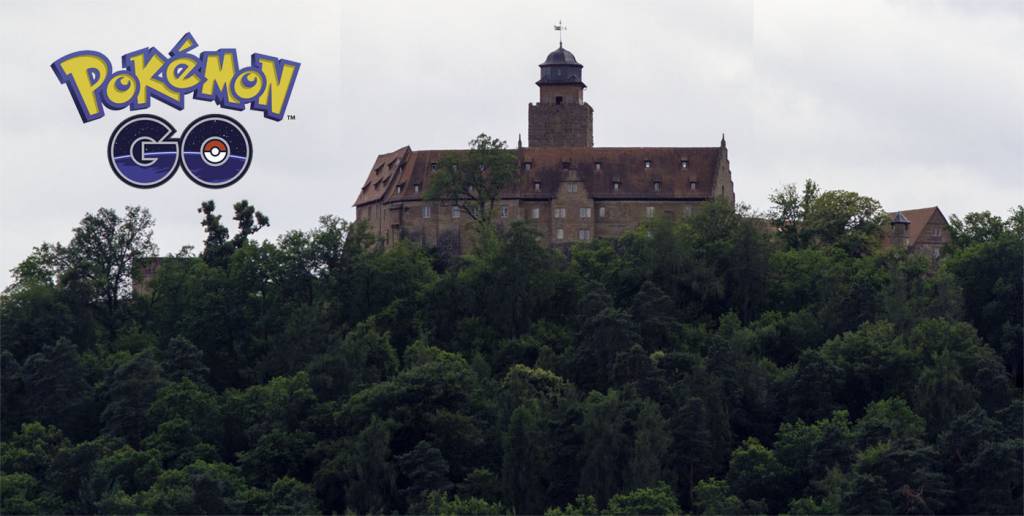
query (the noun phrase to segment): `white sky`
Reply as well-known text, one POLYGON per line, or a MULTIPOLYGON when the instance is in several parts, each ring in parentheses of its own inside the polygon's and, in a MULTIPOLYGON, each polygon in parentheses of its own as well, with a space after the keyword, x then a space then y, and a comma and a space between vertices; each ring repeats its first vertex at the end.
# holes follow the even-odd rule
MULTIPOLYGON (((568 26, 565 44, 585 66, 586 99, 594 108, 596 146, 715 146, 726 132, 738 200, 764 210, 771 190, 811 176, 826 189, 847 189, 874 197, 890 210, 939 205, 947 215, 987 209, 1002 214, 1024 198, 1024 1, 842 1, 570 2, 546 1, 172 2, 165 13, 149 3, 101 1, 66 3, 3 0, 0 17, 0 269, 7 272, 43 241, 65 241, 85 212, 137 203, 149 207, 157 220, 156 239, 163 254, 203 240, 196 209, 202 200, 215 199, 229 223, 232 202, 246 198, 271 217, 272 226, 260 234, 269 239, 286 230, 312 228, 319 215, 330 213, 354 219, 352 203, 375 156, 409 144, 414 149, 461 147, 480 131, 514 142, 521 132, 526 141, 527 104, 536 99, 537 66, 558 43, 552 25, 561 18, 568 26), (182 113, 157 103, 147 111, 168 119, 180 130, 203 113, 224 113, 241 121, 254 140, 254 161, 246 178, 225 190, 204 190, 180 174, 152 191, 129 188, 115 178, 104 157, 110 132, 132 111, 110 111, 99 121, 82 124, 67 92, 48 67, 57 58, 74 50, 100 50, 116 63, 129 51, 152 45, 165 52, 187 30, 197 38, 199 49, 236 48, 242 61, 255 51, 303 63, 287 112, 297 119, 273 123, 255 111, 235 112, 189 98, 182 113)), ((10 280, 0 272, 0 288, 10 280)))

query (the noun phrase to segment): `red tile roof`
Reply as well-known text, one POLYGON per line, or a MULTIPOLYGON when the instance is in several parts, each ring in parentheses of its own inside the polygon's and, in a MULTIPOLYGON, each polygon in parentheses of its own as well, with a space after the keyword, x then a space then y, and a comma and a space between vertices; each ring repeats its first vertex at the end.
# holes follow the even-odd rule
MULTIPOLYGON (((520 177, 516 185, 502 193, 502 198, 547 199, 556 196, 559 183, 566 174, 576 174, 592 197, 600 199, 706 199, 714 196, 713 190, 724 147, 684 148, 579 148, 525 148, 516 150, 520 160, 520 177), (659 191, 654 191, 653 182, 660 182, 659 191), (535 191, 534 182, 540 182, 540 191, 535 191), (531 163, 530 171, 525 170, 523 164, 531 163), (569 163, 569 171, 563 170, 563 163, 569 163), (613 186, 615 182, 620 183, 617 192, 613 186)), ((463 150, 434 150, 414 151, 404 148, 378 157, 356 202, 356 206, 377 201, 409 201, 421 199, 429 183, 431 164, 441 162, 444 154, 463 150), (404 185, 400 194, 394 189, 396 185, 404 185), (422 185, 418 193, 412 186, 417 184, 422 185)))
POLYGON ((903 210, 888 213, 890 220, 895 220, 896 213, 900 213, 909 221, 908 232, 908 246, 915 246, 924 229, 936 214, 940 217, 943 224, 947 224, 946 219, 939 208, 936 206, 909 210, 903 210))

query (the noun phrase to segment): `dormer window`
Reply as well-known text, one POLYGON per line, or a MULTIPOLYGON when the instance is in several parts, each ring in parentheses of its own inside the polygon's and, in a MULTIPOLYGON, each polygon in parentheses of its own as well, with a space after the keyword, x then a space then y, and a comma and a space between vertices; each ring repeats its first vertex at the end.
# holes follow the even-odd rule
POLYGON ((644 167, 649 169, 650 167, 651 169, 652 164, 651 160, 644 160, 644 167))
POLYGON ((533 184, 533 188, 534 192, 540 192, 541 190, 541 182, 537 181, 536 180, 533 184))
POLYGON ((532 163, 530 162, 524 162, 523 167, 524 170, 526 171, 530 171, 532 167, 532 163))
POLYGON ((660 192, 661 188, 661 183, 660 181, 657 181, 653 182, 653 190, 656 192, 660 192))
POLYGON ((680 161, 680 165, 682 169, 687 169, 688 167, 688 160, 684 159, 680 161))
POLYGON ((595 162, 594 165, 595 170, 599 170, 598 171, 602 169, 602 163, 600 162, 595 162))
POLYGON ((420 183, 419 185, 418 183, 413 185, 414 187, 414 191, 415 193, 419 193, 420 191, 420 183))
POLYGON ((566 191, 571 193, 575 193, 578 192, 578 183, 574 182, 571 182, 566 184, 566 191))

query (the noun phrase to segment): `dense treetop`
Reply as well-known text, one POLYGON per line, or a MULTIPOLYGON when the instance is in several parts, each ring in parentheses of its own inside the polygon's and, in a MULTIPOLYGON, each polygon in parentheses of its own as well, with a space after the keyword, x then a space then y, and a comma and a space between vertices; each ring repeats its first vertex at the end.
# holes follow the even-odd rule
POLYGON ((403 242, 384 250, 361 225, 325 215, 313 230, 288 232, 273 242, 255 239, 270 219, 243 200, 234 206, 235 231, 226 227, 211 200, 200 208, 203 247, 164 258, 143 294, 132 295, 132 273, 154 253, 152 217, 141 207, 85 215, 68 244, 42 244, 14 270, 15 283, 2 294, 0 513, 220 513, 662 514, 671 513, 1019 513, 1022 509, 1022 272, 1024 265, 1024 207, 1003 218, 987 212, 952 218, 953 241, 939 262, 879 245, 885 220, 876 201, 851 192, 823 192, 810 183, 776 192, 770 226, 741 209, 714 203, 679 221, 657 220, 619 238, 578 244, 569 253, 544 248, 525 224, 482 232, 472 253, 456 258, 403 242))

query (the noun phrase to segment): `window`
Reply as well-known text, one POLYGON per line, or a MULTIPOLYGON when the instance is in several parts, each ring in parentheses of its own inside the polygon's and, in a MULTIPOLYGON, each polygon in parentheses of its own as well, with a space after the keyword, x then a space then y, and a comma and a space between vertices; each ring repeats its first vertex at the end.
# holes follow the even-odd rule
POLYGON ((404 185, 398 185, 396 188, 396 193, 400 194, 401 192, 402 194, 403 186, 404 185))
POLYGON ((506 206, 501 206, 500 212, 502 218, 507 218, 509 213, 509 208, 506 206))
POLYGON ((680 161, 680 164, 682 169, 687 169, 688 167, 688 160, 684 159, 680 161))
POLYGON ((534 182, 533 184, 535 193, 536 192, 540 192, 541 190, 541 183, 539 182, 534 182))
POLYGON ((430 163, 430 169, 433 171, 437 171, 438 169, 438 164, 437 162, 434 162, 430 163))
POLYGON ((572 193, 576 193, 578 190, 578 183, 572 182, 566 184, 566 191, 572 193))
POLYGON ((562 169, 564 170, 568 170, 570 167, 570 163, 566 161, 564 162, 562 162, 562 169))
POLYGON ((564 208, 555 208, 554 211, 554 218, 560 218, 564 219, 566 214, 566 209, 564 208))
POLYGON ((557 96, 556 95, 555 100, 556 105, 559 105, 563 103, 563 97, 561 96, 557 96))
POLYGON ((644 160, 644 167, 647 168, 651 168, 652 163, 651 160, 644 160))
POLYGON ((556 239, 559 240, 563 240, 564 238, 564 231, 561 227, 556 230, 556 239))
POLYGON ((540 209, 536 207, 535 207, 531 209, 531 218, 534 219, 539 219, 540 217, 540 209))
POLYGON ((523 166, 524 170, 528 171, 531 170, 532 166, 532 163, 530 162, 524 162, 523 166))
POLYGON ((598 215, 600 218, 604 218, 606 215, 606 208, 602 206, 603 207, 599 207, 598 214, 598 215))
POLYGON ((656 192, 660 192, 661 188, 661 182, 657 181, 653 182, 653 190, 656 192))
POLYGON ((645 216, 648 218, 653 218, 655 213, 655 210, 653 206, 649 206, 645 208, 645 216))
POLYGON ((452 218, 460 218, 461 216, 461 208, 458 206, 453 206, 452 208, 451 215, 452 213, 452 218))
POLYGON ((422 217, 425 218, 430 218, 431 214, 431 207, 429 206, 423 206, 422 209, 422 217))
POLYGON ((602 163, 600 162, 595 162, 594 165, 595 170, 601 170, 602 168, 602 163))
POLYGON ((617 192, 620 188, 620 182, 616 181, 612 183, 613 191, 617 192))
POLYGON ((419 193, 420 191, 420 183, 419 185, 418 183, 413 185, 414 187, 414 191, 415 193, 419 193))
POLYGON ((692 208, 691 206, 688 206, 684 207, 684 213, 687 217, 688 216, 692 215, 692 208))
POLYGON ((582 241, 585 241, 590 239, 590 231, 586 229, 582 229, 578 231, 578 239, 582 241))
POLYGON ((697 183, 695 180, 691 180, 689 183, 691 192, 696 190, 697 183))
POLYGON ((582 207, 580 208, 579 209, 579 214, 580 218, 591 218, 592 213, 590 207, 582 207))

